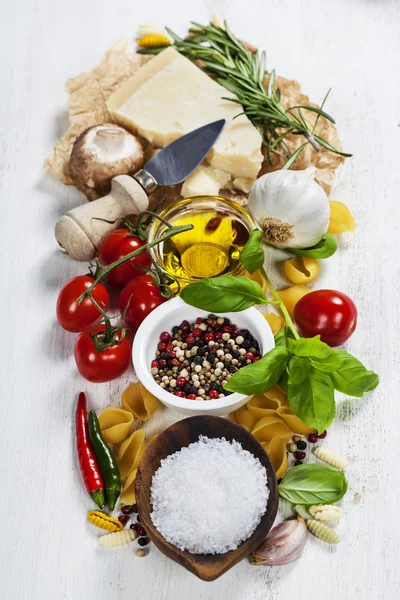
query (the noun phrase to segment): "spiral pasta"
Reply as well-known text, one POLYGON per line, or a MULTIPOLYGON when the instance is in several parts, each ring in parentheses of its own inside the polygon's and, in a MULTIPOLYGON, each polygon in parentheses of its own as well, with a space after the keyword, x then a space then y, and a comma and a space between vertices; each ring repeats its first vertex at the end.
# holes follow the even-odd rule
POLYGON ((333 505, 316 505, 314 506, 310 506, 308 510, 312 517, 320 521, 337 521, 341 519, 342 513, 341 508, 337 506, 333 505))
POLYGON ((118 532, 107 534, 100 537, 99 540, 100 544, 105 547, 115 547, 129 543, 133 541, 136 537, 136 532, 130 529, 126 529, 118 532))
POLYGON ((334 467, 341 470, 345 470, 348 465, 348 460, 336 452, 326 448, 318 447, 313 450, 314 455, 321 460, 334 467))
POLYGON ((312 534, 320 539, 325 542, 331 544, 335 544, 339 543, 340 539, 338 534, 332 529, 326 525, 314 519, 308 519, 307 522, 307 526, 309 530, 312 534))
POLYGON ((94 510, 87 513, 87 518, 90 523, 100 528, 104 529, 108 531, 113 532, 122 531, 123 527, 122 523, 118 520, 100 511, 94 510))

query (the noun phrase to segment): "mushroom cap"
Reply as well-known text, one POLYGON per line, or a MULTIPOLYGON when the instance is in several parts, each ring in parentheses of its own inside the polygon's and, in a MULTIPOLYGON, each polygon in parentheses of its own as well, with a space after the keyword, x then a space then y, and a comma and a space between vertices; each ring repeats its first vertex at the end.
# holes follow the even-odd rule
POLYGON ((90 127, 84 131, 76 138, 71 152, 69 165, 71 174, 76 183, 90 188, 104 195, 110 191, 112 177, 123 174, 133 174, 142 168, 144 161, 144 153, 143 146, 136 137, 121 127, 110 123, 90 127))

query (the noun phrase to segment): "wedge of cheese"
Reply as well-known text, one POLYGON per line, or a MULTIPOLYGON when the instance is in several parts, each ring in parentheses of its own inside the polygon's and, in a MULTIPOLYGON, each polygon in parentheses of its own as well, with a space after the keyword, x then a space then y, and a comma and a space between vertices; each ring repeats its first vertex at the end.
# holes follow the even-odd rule
POLYGON ((261 147, 261 136, 245 115, 233 119, 242 110, 239 105, 221 98, 230 96, 229 92, 204 73, 189 60, 172 48, 168 48, 144 65, 108 98, 107 105, 108 109, 115 121, 129 130, 142 136, 154 147, 162 148, 187 133, 210 122, 223 118, 227 119, 227 123, 207 158, 211 166, 229 173, 235 178, 255 179, 261 167, 262 160, 261 147))
POLYGON ((224 188, 231 179, 230 174, 219 169, 215 169, 209 166, 201 165, 186 179, 182 187, 181 194, 184 198, 206 195, 210 195, 214 196, 218 195, 220 189, 224 188))

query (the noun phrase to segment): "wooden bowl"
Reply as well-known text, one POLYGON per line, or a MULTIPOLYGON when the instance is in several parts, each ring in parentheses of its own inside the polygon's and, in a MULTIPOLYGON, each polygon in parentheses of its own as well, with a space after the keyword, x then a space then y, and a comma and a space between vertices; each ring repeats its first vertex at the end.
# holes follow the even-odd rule
POLYGON ((270 460, 263 448, 255 438, 242 427, 224 418, 211 416, 194 416, 180 421, 170 427, 160 434, 155 441, 150 444, 138 468, 136 480, 136 499, 142 523, 150 538, 161 552, 193 573, 201 579, 207 581, 212 581, 220 576, 244 558, 251 554, 261 543, 272 526, 277 512, 278 504, 277 480, 270 460), (224 437, 229 441, 236 440, 247 450, 260 460, 261 464, 266 468, 268 481, 269 495, 266 511, 254 533, 236 549, 222 554, 210 555, 193 554, 179 549, 166 541, 154 526, 150 516, 152 509, 150 501, 150 493, 152 478, 159 467, 162 459, 198 440, 200 435, 204 435, 210 438, 219 438, 224 437))

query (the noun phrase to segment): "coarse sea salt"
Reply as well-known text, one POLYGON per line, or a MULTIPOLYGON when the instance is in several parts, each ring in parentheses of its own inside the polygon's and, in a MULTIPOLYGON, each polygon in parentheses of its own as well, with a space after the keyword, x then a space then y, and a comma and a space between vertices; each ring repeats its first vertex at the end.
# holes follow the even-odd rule
POLYGON ((151 491, 152 514, 151 518, 156 528, 167 541, 181 549, 196 554, 219 554, 235 549, 254 532, 266 510, 269 493, 266 470, 255 456, 243 448, 238 441, 229 442, 224 438, 213 439, 200 435, 199 440, 162 460, 160 466, 152 478, 151 491))

